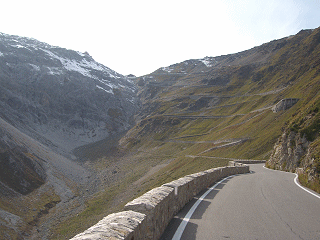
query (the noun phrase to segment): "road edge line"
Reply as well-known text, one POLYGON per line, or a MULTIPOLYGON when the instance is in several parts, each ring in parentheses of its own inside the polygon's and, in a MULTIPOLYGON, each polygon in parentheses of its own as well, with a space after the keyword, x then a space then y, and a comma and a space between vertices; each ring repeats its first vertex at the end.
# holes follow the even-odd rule
POLYGON ((289 172, 278 170, 268 168, 264 166, 262 167, 269 170, 270 170, 282 172, 287 173, 295 174, 297 176, 294 179, 294 183, 299 187, 310 194, 320 199, 320 197, 318 193, 315 193, 303 186, 299 183, 298 178, 298 174, 296 173, 289 172))
POLYGON ((220 184, 226 180, 235 176, 239 175, 240 174, 237 174, 233 175, 226 177, 218 182, 207 190, 193 205, 182 220, 182 221, 179 226, 175 232, 174 236, 173 236, 172 240, 180 240, 184 231, 185 228, 192 216, 195 211, 199 205, 209 193, 213 190, 220 184))
POLYGON ((296 173, 294 173, 296 176, 294 180, 295 184, 310 194, 320 199, 320 196, 316 193, 312 192, 311 190, 307 189, 299 183, 298 178, 298 174, 296 173))

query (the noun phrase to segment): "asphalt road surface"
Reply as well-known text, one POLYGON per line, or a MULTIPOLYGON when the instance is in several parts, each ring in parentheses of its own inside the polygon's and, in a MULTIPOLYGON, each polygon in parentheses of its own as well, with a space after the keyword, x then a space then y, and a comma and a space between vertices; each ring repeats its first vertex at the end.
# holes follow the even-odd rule
POLYGON ((305 239, 320 240, 320 195, 312 193, 313 195, 305 191, 294 182, 296 175, 292 173, 271 170, 263 168, 263 164, 253 164, 249 166, 252 173, 234 176, 217 185, 212 191, 202 192, 181 210, 172 220, 162 236, 161 240, 172 239, 176 240, 181 239, 185 240, 198 239, 204 240, 211 239, 262 239, 281 240, 286 239, 290 240, 301 239, 305 239), (189 210, 195 208, 195 203, 199 203, 194 212, 190 214, 189 210), (201 195, 203 200, 200 202, 201 195), (205 192, 207 195, 203 198, 205 192))

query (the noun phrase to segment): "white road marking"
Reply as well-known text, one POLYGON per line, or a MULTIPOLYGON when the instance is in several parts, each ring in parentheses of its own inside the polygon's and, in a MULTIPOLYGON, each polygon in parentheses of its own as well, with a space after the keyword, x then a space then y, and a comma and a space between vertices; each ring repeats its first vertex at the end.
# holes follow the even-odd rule
POLYGON ((294 183, 299 187, 310 194, 320 199, 320 195, 317 194, 309 190, 301 185, 298 181, 298 175, 297 173, 293 173, 284 171, 277 170, 266 168, 268 167, 263 166, 264 168, 269 170, 278 171, 282 172, 287 173, 295 174, 297 176, 294 179, 294 183))
POLYGON ((307 192, 320 199, 320 196, 314 193, 302 186, 300 184, 298 181, 298 174, 295 173, 296 176, 294 180, 295 184, 307 192))
POLYGON ((230 178, 237 175, 236 173, 236 175, 232 175, 225 178, 220 181, 206 191, 196 202, 188 212, 180 224, 175 233, 172 239, 173 240, 180 240, 186 226, 194 212, 204 198, 221 183, 230 178))
MULTIPOLYGON (((188 212, 186 215, 183 219, 176 231, 172 239, 173 240, 180 240, 184 231, 184 230, 192 216, 195 211, 201 202, 205 197, 221 183, 230 178, 238 175, 239 174, 235 174, 227 177, 218 182, 213 186, 206 191, 196 202, 188 212)), ((293 174, 297 175, 296 176, 294 180, 295 184, 307 192, 320 199, 320 196, 316 194, 301 186, 298 182, 298 174, 294 173, 293 174)), ((262 166, 266 169, 275 171, 279 171, 280 170, 275 170, 267 168, 264 166, 262 166)), ((291 173, 291 172, 280 171, 282 172, 287 173, 291 173)), ((250 173, 252 173, 251 170, 250 173)))

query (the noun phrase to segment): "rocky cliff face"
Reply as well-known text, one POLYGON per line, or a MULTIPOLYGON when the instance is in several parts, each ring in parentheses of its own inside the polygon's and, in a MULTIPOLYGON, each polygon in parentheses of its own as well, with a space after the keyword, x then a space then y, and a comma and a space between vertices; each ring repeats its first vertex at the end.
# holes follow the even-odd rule
POLYGON ((305 136, 301 137, 301 135, 297 133, 291 131, 288 133, 283 133, 274 147, 273 153, 268 161, 268 165, 273 168, 285 171, 295 172, 296 168, 300 167, 300 163, 303 156, 305 156, 308 150, 310 144, 307 140, 305 136))
POLYGON ((108 136, 128 129, 132 123, 132 117, 137 108, 137 99, 135 95, 135 87, 132 80, 98 63, 87 53, 83 53, 52 46, 32 39, 0 34, 0 101, 1 117, 5 118, 8 122, 44 143, 49 144, 57 149, 63 149, 68 152, 76 147, 103 139, 108 136))
MULTIPOLYGON (((6 142, 1 139, 0 142, 1 149, 0 156, 0 163, 1 167, 0 172, 0 182, 2 183, 0 187, 2 194, 1 192, 0 196, 6 192, 10 192, 10 189, 21 194, 25 195, 31 192, 45 183, 46 173, 39 162, 40 161, 37 157, 33 157, 27 149, 16 145, 12 141, 10 147, 7 142, 6 142)), ((5 136, 1 133, 0 136, 2 138, 5 136)))
POLYGON ((300 181, 305 185, 314 190, 319 192, 320 188, 320 167, 319 148, 319 141, 311 142, 307 140, 305 134, 302 138, 300 133, 290 132, 282 135, 274 146, 273 152, 270 158, 265 165, 273 169, 294 172, 298 173, 300 181))
POLYGON ((299 174, 299 178, 301 182, 316 191, 320 192, 320 157, 319 153, 320 147, 320 115, 319 111, 320 107, 320 97, 318 92, 315 98, 302 107, 288 119, 282 135, 274 146, 274 149, 269 160, 267 161, 266 165, 272 168, 287 171, 296 172, 299 174))

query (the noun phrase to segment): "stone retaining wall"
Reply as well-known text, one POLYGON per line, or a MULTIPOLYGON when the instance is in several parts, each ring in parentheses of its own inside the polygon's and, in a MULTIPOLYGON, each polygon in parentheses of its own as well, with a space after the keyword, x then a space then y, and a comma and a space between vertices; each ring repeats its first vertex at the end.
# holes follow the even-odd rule
POLYGON ((105 239, 123 239, 127 240, 148 239, 152 240, 159 239, 173 216, 177 213, 195 196, 200 192, 206 189, 222 178, 236 174, 249 173, 249 166, 236 163, 235 166, 222 167, 208 170, 183 177, 153 189, 125 205, 125 211, 108 215, 95 225, 70 240, 82 240, 86 239, 90 240, 105 239))

